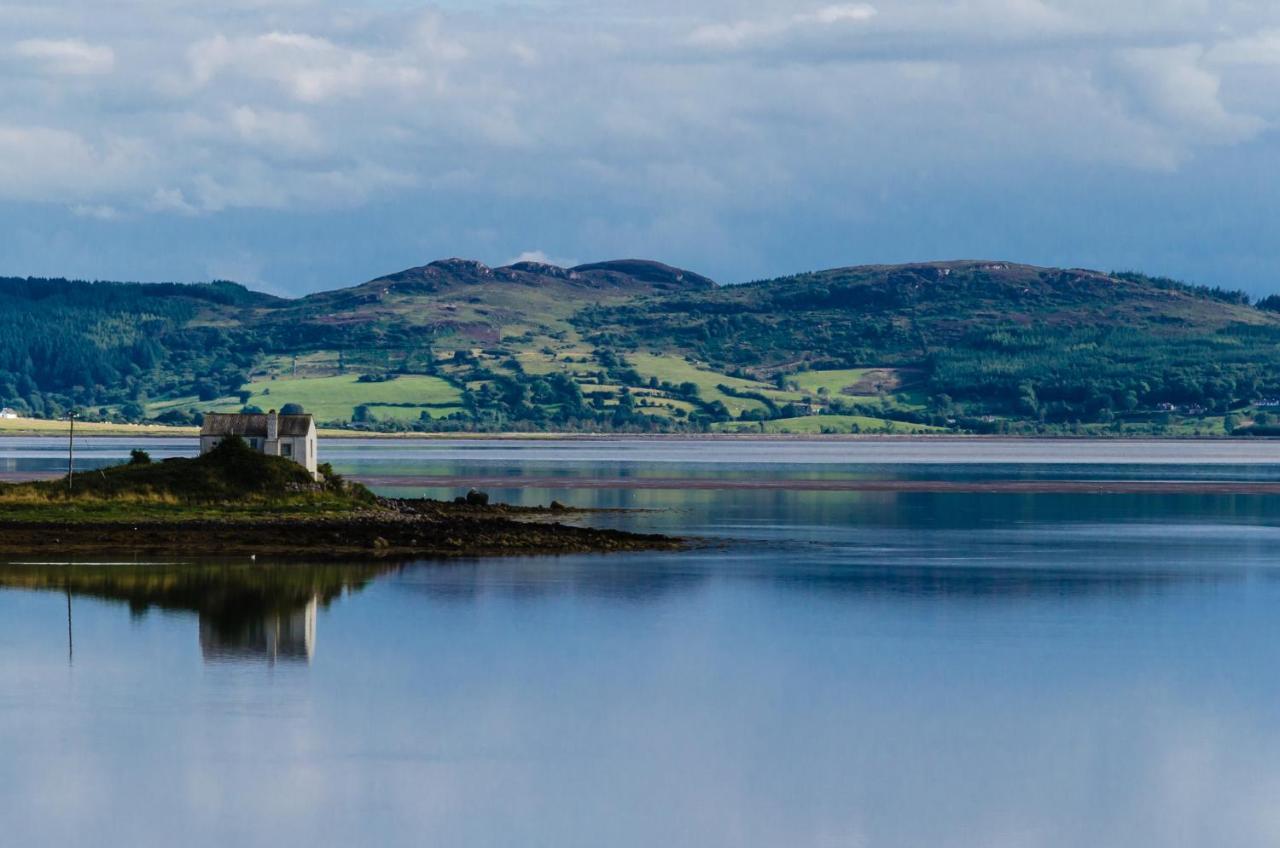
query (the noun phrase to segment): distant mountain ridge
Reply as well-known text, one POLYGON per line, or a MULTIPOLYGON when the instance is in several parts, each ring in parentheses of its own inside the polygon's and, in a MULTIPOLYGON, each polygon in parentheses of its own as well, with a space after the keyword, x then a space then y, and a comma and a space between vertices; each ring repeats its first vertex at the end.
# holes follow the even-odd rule
POLYGON ((1254 306, 1244 294, 1133 273, 1050 268, 1001 261, 967 260, 845 267, 723 287, 692 271, 637 258, 564 267, 528 261, 497 267, 458 258, 433 261, 344 288, 289 299, 260 294, 233 283, 153 285, 0 278, 0 311, 12 331, 0 340, 0 402, 35 415, 56 415, 72 404, 108 417, 190 420, 201 412, 288 401, 287 391, 325 403, 329 420, 383 428, 452 429, 833 429, 904 427, 1042 433, 1072 428, 1166 432, 1184 426, 1214 432, 1266 424, 1268 404, 1280 395, 1280 320, 1274 297, 1254 306))
POLYGON ((518 262, 511 265, 493 268, 474 260, 453 258, 434 262, 374 279, 363 286, 412 286, 421 291, 435 291, 451 286, 497 281, 528 285, 562 282, 585 288, 669 291, 712 288, 716 284, 708 278, 652 260, 617 260, 586 264, 568 268, 540 262, 518 262))

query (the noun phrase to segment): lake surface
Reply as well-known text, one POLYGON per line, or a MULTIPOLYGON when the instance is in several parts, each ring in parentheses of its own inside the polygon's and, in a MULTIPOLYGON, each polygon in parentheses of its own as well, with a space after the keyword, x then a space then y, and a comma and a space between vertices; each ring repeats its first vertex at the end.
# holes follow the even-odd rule
MULTIPOLYGON (((321 445, 340 472, 378 479, 380 491, 453 496, 458 485, 425 487, 424 480, 508 479, 491 493, 502 500, 634 508, 590 517, 597 523, 705 537, 713 542, 683 553, 265 568, 241 562, 0 565, 0 844, 158 845, 937 846, 1274 846, 1280 842, 1280 500, 1266 495, 871 492, 741 488, 739 480, 941 479, 1280 480, 1280 442, 618 442, 358 442, 321 445), (632 486, 643 479, 735 482, 729 489, 632 486), (604 488, 557 487, 555 481, 607 480, 604 488)), ((58 440, 0 439, 0 470, 18 474, 60 468, 58 440)), ((80 467, 119 461, 138 440, 82 440, 80 467)), ((153 456, 189 454, 190 442, 145 440, 153 456)))

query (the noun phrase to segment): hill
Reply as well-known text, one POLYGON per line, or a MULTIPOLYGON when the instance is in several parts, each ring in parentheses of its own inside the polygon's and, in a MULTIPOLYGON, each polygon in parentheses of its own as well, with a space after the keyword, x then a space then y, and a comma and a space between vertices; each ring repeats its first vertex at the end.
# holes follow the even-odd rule
POLYGON ((50 417, 75 404, 103 418, 190 423, 205 411, 301 403, 326 423, 379 429, 829 432, 906 431, 1211 433, 1269 427, 1270 407, 1280 405, 1280 317, 1273 298, 1254 306, 1245 295, 1138 274, 1047 268, 988 260, 842 268, 731 286, 658 263, 632 259, 564 268, 532 262, 496 268, 453 258, 387 275, 356 286, 290 300, 262 295, 229 283, 194 286, 0 279, 0 313, 16 330, 0 343, 0 403, 50 417))

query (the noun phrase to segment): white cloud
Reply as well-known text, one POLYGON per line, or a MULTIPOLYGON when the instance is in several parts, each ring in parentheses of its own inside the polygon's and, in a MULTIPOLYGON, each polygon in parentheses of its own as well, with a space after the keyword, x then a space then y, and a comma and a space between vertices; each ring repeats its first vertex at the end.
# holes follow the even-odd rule
POLYGON ((810 11, 783 16, 741 20, 730 23, 717 23, 700 26, 690 34, 689 39, 694 45, 717 48, 738 48, 760 40, 784 35, 798 29, 811 28, 824 28, 833 26, 868 21, 876 15, 876 8, 866 4, 845 4, 824 6, 810 11))
POLYGON ((1226 40, 1214 46, 1206 56, 1207 61, 1221 65, 1280 65, 1280 29, 1268 29, 1241 38, 1226 40))
POLYGON ((214 213, 232 209, 305 209, 310 211, 347 208, 360 205, 378 193, 409 188, 417 182, 415 176, 373 163, 360 161, 313 169, 287 169, 262 160, 246 159, 234 167, 196 174, 190 181, 192 201, 184 194, 178 198, 199 213, 214 213))
POLYGON ((811 21, 828 25, 846 21, 865 21, 875 16, 876 8, 866 4, 844 4, 823 7, 814 12, 798 15, 795 20, 803 22, 811 21))
POLYGON ((403 4, 358 5, 336 0, 249 0, 228 4, 46 0, 0 18, 0 202, 47 202, 89 219, 214 215, 231 209, 322 210, 398 201, 415 210, 458 210, 452 233, 490 232, 478 255, 510 256, 528 243, 519 223, 566 254, 640 253, 656 241, 719 257, 765 249, 732 237, 735 219, 779 222, 798 207, 852 215, 910 193, 941 175, 1027 173, 1170 171, 1248 143, 1268 144, 1266 129, 1280 119, 1280 9, 1222 10, 1187 0, 1152 0, 1141 8, 1097 0, 875 0, 871 3, 780 0, 656 0, 642 12, 619 0, 577 4, 422 10, 403 4), (511 222, 499 225, 484 212, 498 202, 511 222))
POLYGON ((110 73, 115 65, 115 53, 110 47, 90 44, 80 39, 52 39, 34 38, 21 40, 14 45, 13 52, 15 56, 34 63, 46 72, 65 75, 98 75, 110 73))
POLYGON ((393 56, 386 56, 338 45, 327 39, 294 32, 269 32, 254 36, 230 38, 220 35, 195 43, 188 52, 192 78, 197 85, 206 86, 222 75, 271 81, 279 85, 296 100, 305 103, 318 103, 335 97, 356 98, 381 90, 418 87, 427 80, 423 69, 393 56))
POLYGON ((177 188, 157 188, 143 207, 148 211, 156 213, 175 213, 180 215, 191 216, 198 214, 199 210, 187 200, 183 191, 177 188))
POLYGON ((120 220, 123 216, 119 210, 112 206, 105 204, 76 204, 71 207, 72 213, 78 217, 87 218, 108 222, 120 220))
POLYGON ((1225 143, 1247 140, 1266 128, 1266 121, 1257 116, 1232 112, 1225 107, 1221 99, 1221 79, 1204 64, 1205 50, 1197 44, 1168 48, 1141 48, 1124 51, 1119 59, 1122 69, 1121 82, 1132 99, 1134 109, 1173 131, 1186 134, 1199 141, 1225 143))
POLYGON ((241 106, 230 110, 230 123, 239 137, 248 143, 262 145, 275 149, 298 151, 310 151, 318 149, 321 143, 312 120, 303 114, 241 106))
POLYGON ((75 132, 52 127, 0 125, 0 199, 51 201, 85 200, 114 193, 130 184, 143 170, 147 157, 145 149, 139 142, 122 138, 110 138, 95 144, 75 132))

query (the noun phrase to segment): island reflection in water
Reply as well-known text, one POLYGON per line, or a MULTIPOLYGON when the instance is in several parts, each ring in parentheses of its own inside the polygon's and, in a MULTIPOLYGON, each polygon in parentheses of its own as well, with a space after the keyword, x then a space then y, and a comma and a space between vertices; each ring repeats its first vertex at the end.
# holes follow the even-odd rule
POLYGON ((0 565, 0 589, 61 592, 68 597, 68 649, 74 645, 72 597, 126 604, 134 617, 144 617, 152 610, 197 613, 200 650, 205 662, 311 662, 315 648, 317 612, 343 595, 361 591, 374 577, 397 566, 384 564, 279 565, 191 563, 21 563, 0 565))

